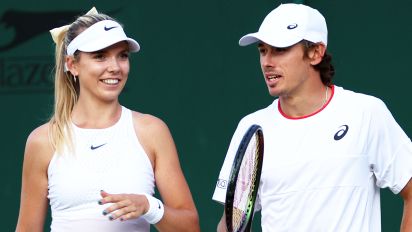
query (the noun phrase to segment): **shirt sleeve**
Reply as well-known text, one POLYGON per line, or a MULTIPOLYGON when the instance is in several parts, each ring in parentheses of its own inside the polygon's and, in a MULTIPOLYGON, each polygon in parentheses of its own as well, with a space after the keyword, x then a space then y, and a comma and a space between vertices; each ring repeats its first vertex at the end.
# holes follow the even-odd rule
POLYGON ((238 147, 243 136, 247 129, 247 124, 243 118, 239 123, 233 135, 222 166, 217 182, 214 193, 212 199, 218 202, 223 204, 225 203, 227 187, 228 187, 229 179, 232 166, 238 147))
POLYGON ((405 186, 412 177, 412 144, 410 139, 395 120, 390 112, 382 101, 378 100, 373 106, 369 128, 370 134, 369 133, 371 151, 369 153, 369 157, 373 172, 377 180, 376 185, 381 188, 390 188, 393 193, 398 194, 405 186))

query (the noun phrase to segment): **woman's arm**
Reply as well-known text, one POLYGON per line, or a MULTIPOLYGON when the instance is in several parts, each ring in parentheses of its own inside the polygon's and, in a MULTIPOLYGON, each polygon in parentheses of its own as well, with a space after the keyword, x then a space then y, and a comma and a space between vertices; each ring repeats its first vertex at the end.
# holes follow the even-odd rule
POLYGON ((48 201, 47 197, 48 191, 48 185, 47 168, 53 153, 52 149, 49 143, 47 124, 34 130, 29 136, 26 144, 23 165, 20 209, 16 230, 18 232, 30 231, 37 232, 43 232, 44 223, 48 207, 48 201))
POLYGON ((199 222, 197 211, 190 191, 181 168, 176 148, 171 134, 166 124, 161 120, 151 116, 146 119, 148 119, 150 122, 146 131, 145 139, 153 150, 154 158, 154 170, 157 189, 158 189, 164 203, 164 207, 165 209, 163 218, 156 225, 157 229, 162 232, 171 231, 192 231, 190 232, 200 231, 199 222))

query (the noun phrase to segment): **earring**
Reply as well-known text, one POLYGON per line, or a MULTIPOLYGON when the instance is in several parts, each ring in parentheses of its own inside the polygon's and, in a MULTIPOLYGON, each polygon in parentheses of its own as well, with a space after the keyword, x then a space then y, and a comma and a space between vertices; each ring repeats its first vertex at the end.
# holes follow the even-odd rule
POLYGON ((75 75, 73 75, 74 81, 76 84, 77 80, 77 79, 75 75))

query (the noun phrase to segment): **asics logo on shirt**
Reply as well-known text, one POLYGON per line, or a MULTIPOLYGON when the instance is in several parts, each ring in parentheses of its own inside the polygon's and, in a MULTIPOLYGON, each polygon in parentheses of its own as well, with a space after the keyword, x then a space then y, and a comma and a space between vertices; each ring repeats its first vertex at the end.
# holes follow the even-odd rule
POLYGON ((96 146, 91 145, 90 149, 93 150, 97 149, 107 144, 106 143, 96 146))
POLYGON ((290 25, 289 26, 288 24, 287 29, 291 30, 296 28, 299 26, 295 23, 290 25))
POLYGON ((217 183, 217 187, 221 188, 222 189, 226 189, 227 187, 228 181, 223 179, 218 179, 217 183))
POLYGON ((347 133, 349 129, 349 126, 347 125, 343 125, 341 126, 340 126, 338 131, 336 132, 334 136, 334 140, 338 141, 339 140, 343 138, 347 133))

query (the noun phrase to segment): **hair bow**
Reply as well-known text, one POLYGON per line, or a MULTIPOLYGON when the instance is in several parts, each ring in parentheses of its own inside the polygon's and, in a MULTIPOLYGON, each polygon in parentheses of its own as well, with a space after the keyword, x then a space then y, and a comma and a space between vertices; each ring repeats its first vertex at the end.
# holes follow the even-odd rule
MULTIPOLYGON (((65 26, 58 27, 51 30, 50 31, 53 40, 56 44, 58 42, 60 37, 62 33, 66 33, 70 26, 71 25, 63 25, 65 26)), ((98 12, 95 7, 93 7, 84 15, 97 14, 98 14, 98 12)))

